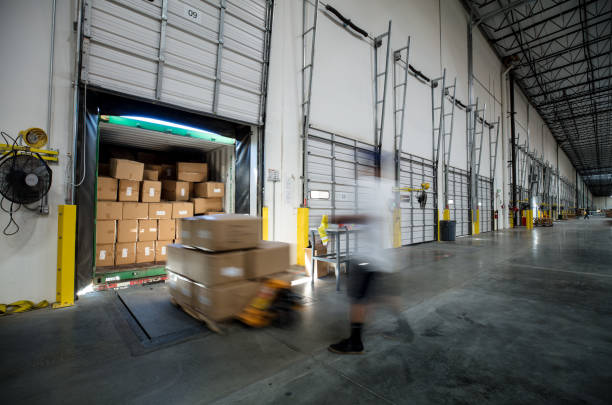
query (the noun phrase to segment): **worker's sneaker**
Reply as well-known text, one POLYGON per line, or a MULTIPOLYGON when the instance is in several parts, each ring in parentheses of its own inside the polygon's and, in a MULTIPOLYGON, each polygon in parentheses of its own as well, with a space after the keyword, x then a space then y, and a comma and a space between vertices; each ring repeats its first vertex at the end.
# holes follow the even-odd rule
POLYGON ((328 350, 334 353, 341 354, 362 354, 364 349, 363 345, 361 341, 354 341, 349 338, 334 344, 331 344, 328 348, 328 350))

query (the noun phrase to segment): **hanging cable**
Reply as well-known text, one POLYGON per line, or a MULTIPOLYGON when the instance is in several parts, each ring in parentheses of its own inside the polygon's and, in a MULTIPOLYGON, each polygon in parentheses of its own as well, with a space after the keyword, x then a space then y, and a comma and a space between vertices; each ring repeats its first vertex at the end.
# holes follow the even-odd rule
MULTIPOLYGON (((82 168, 83 173, 82 178, 79 182, 75 184, 76 183, 69 182, 70 185, 76 188, 81 186, 85 179, 87 170, 85 157, 87 136, 84 133, 83 140, 83 150, 82 157, 83 165, 82 163, 83 169, 82 168)), ((84 91, 83 114, 83 126, 85 126, 86 113, 87 109, 86 107, 87 103, 87 84, 85 84, 84 91)), ((72 160, 73 165, 76 165, 76 157, 73 155, 72 160)))
POLYGON ((345 27, 349 27, 366 38, 368 38, 369 34, 364 30, 355 25, 351 20, 343 16, 340 12, 330 5, 329 4, 325 4, 325 9, 336 16, 337 18, 341 20, 345 27))

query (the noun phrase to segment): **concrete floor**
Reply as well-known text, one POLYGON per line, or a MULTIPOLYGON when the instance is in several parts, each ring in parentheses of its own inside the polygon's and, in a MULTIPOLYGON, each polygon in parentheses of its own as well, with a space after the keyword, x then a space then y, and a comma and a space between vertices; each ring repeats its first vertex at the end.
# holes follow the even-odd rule
MULTIPOLYGON (((366 354, 355 356, 340 356, 327 352, 327 345, 347 335, 347 303, 344 292, 335 293, 333 280, 320 280, 313 291, 308 284, 299 288, 310 301, 295 328, 250 330, 234 323, 223 337, 203 330, 151 347, 144 346, 117 309, 117 296, 114 292, 96 293, 81 298, 76 307, 59 310, 45 310, 0 318, 0 395, 4 403, 164 403, 265 404, 458 403, 507 403, 544 404, 577 403, 609 404, 612 393, 612 221, 600 218, 559 222, 553 228, 519 229, 462 238, 453 243, 432 243, 406 248, 408 269, 402 273, 403 312, 416 334, 411 342, 384 339, 382 332, 389 329, 394 318, 382 310, 375 311, 365 331, 366 354)), ((157 297, 167 293, 163 285, 148 289, 157 297)))

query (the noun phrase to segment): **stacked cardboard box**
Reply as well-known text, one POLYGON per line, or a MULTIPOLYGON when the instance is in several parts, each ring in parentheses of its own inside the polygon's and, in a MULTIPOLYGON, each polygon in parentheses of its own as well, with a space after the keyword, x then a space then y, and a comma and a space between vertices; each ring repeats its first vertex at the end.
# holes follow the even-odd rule
POLYGON ((180 304, 214 321, 224 320, 235 316, 252 300, 259 290, 262 278, 275 274, 285 272, 289 266, 289 244, 259 240, 260 226, 259 218, 246 215, 224 215, 198 216, 181 220, 180 224, 182 244, 175 244, 168 246, 168 260, 166 268, 169 272, 169 283, 171 296, 180 304))
MULTIPOLYGON (((194 215, 194 202, 190 200, 190 189, 194 189, 194 183, 207 184, 208 172, 206 163, 184 163, 180 162, 175 165, 157 165, 130 160, 113 158, 108 164, 99 164, 99 172, 107 175, 98 177, 97 186, 96 267, 107 267, 146 263, 162 263, 166 261, 166 246, 175 242, 181 236, 177 221, 194 215)), ((147 162, 154 161, 153 157, 140 153, 137 158, 147 162)), ((214 206, 215 211, 222 211, 222 203, 214 206)), ((221 203, 223 194, 218 199, 221 203)))

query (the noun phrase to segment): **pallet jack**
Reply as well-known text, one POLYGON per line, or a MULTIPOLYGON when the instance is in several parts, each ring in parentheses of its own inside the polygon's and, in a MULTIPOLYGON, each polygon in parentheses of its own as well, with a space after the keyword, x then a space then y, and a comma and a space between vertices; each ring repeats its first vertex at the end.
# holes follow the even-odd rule
POLYGON ((238 317, 240 321, 249 326, 256 328, 265 327, 271 325, 279 327, 287 327, 292 325, 297 318, 297 310, 302 309, 301 297, 291 291, 291 283, 280 279, 270 279, 265 282, 257 295, 238 317))

